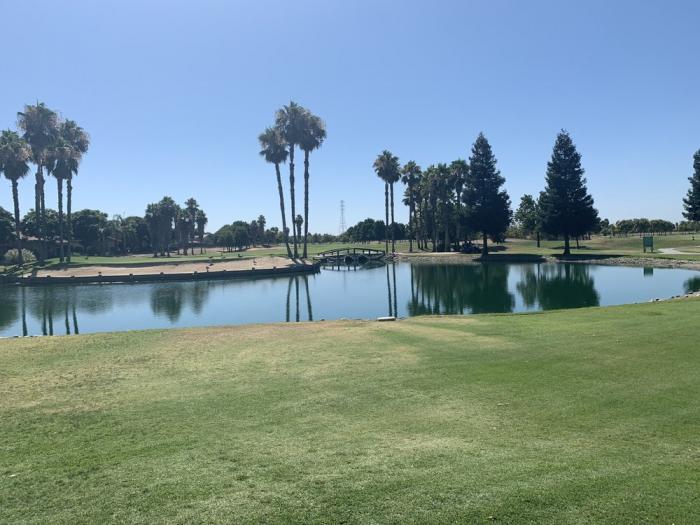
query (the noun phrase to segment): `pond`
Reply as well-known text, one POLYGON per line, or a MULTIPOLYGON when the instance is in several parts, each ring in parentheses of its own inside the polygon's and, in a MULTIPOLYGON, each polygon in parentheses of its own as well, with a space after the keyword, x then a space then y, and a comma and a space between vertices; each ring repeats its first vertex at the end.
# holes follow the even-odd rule
POLYGON ((428 314, 502 313, 635 303, 700 290, 700 273, 689 270, 557 263, 525 264, 415 264, 402 262, 374 267, 324 268, 317 274, 258 279, 99 285, 56 285, 40 287, 0 286, 0 336, 53 335, 143 329, 350 318, 370 319, 394 315, 401 317, 428 314))

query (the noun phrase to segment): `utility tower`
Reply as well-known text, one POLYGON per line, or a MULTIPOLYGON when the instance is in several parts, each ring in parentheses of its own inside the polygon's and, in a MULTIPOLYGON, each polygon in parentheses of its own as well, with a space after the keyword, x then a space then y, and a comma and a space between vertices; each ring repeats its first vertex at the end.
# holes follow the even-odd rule
POLYGON ((340 216, 339 235, 341 235, 346 231, 345 210, 345 204, 344 200, 340 200, 340 216))

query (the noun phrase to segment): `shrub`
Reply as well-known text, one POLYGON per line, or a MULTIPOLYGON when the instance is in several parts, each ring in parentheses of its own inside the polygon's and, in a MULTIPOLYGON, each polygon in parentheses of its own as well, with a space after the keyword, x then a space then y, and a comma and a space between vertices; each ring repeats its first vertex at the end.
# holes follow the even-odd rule
MULTIPOLYGON (((10 249, 5 253, 3 257, 3 261, 8 264, 18 264, 19 256, 17 249, 10 249)), ((36 258, 32 251, 26 249, 22 249, 22 256, 25 263, 31 263, 36 261, 36 258)))

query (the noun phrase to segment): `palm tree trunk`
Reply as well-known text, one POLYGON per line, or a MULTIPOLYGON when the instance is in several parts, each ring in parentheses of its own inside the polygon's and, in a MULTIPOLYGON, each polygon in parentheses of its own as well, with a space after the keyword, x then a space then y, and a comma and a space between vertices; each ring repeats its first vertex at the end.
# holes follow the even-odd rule
POLYGON ((58 205, 59 229, 59 259, 60 263, 64 263, 64 249, 63 240, 64 236, 63 217, 63 180, 61 177, 57 177, 58 205))
POLYGON ((415 216, 414 204, 413 191, 409 185, 409 228, 410 232, 409 237, 409 252, 413 252, 413 238, 415 234, 415 226, 414 228, 415 216))
POLYGON ((289 166, 290 170, 290 188, 291 210, 291 221, 293 237, 293 248, 294 246, 293 254, 295 259, 298 258, 297 235, 295 225, 296 212, 295 201, 295 187, 294 164, 294 144, 290 144, 290 153, 289 158, 290 162, 289 166))
POLYGON ((436 206, 433 206, 433 217, 432 226, 433 232, 432 230, 433 238, 433 246, 432 250, 433 252, 437 252, 437 241, 438 237, 437 226, 437 213, 436 206))
POLYGON ((385 240, 385 253, 387 256, 389 252, 388 237, 389 211, 388 190, 388 184, 389 183, 385 182, 385 230, 384 234, 385 240))
POLYGON ((284 198, 281 175, 279 163, 275 163, 277 181, 280 204, 284 240, 286 247, 287 255, 291 260, 292 254, 289 243, 289 239, 288 230, 286 224, 286 218, 285 209, 284 198))
POLYGON ((304 220, 303 253, 303 258, 307 259, 307 249, 308 227, 308 218, 309 196, 309 151, 305 149, 304 166, 304 220))
POLYGON ((390 185, 391 205, 391 229, 392 249, 392 253, 396 252, 395 251, 395 237, 394 214, 394 195, 393 188, 394 184, 393 181, 390 185))
POLYGON ((41 210, 42 199, 41 195, 43 191, 43 173, 41 164, 37 164, 37 171, 35 177, 35 212, 37 227, 37 236, 39 243, 38 258, 40 263, 44 263, 43 228, 41 210))
POLYGON ((42 259, 46 259, 48 255, 48 241, 46 229, 46 224, 45 193, 45 179, 43 175, 43 171, 42 169, 40 188, 40 205, 41 211, 40 215, 41 219, 40 221, 43 240, 41 244, 42 255, 42 259))
POLYGON ((12 180, 12 191, 14 210, 15 229, 16 239, 16 246, 18 253, 18 265, 22 266, 24 262, 23 260, 21 236, 20 219, 20 213, 18 191, 18 181, 16 178, 12 180))
POLYGON ((537 230, 536 235, 537 247, 540 248, 540 242, 541 244, 540 237, 540 232, 538 231, 537 230))
POLYGON ((449 226, 449 213, 447 212, 445 213, 444 222, 444 229, 445 227, 444 234, 444 251, 447 252, 451 252, 450 247, 449 226))
POLYGON ((66 247, 67 251, 66 260, 69 264, 71 262, 72 248, 72 178, 70 175, 67 179, 66 211, 67 213, 66 217, 67 221, 67 245, 66 247))
POLYGON ((487 234, 483 233, 482 239, 483 239, 482 253, 482 257, 486 257, 488 254, 488 245, 487 234))
POLYGON ((566 233, 565 238, 564 255, 570 255, 570 239, 568 233, 567 235, 566 233))

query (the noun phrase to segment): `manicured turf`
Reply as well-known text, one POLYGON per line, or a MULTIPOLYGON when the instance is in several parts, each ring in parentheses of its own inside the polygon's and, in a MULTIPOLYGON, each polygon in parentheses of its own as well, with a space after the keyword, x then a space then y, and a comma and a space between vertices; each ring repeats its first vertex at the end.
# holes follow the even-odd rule
POLYGON ((0 341, 0 523, 9 523, 483 523, 696 523, 700 512, 700 301, 687 299, 674 302, 534 314, 415 318, 395 323, 335 322, 126 333, 0 341))

